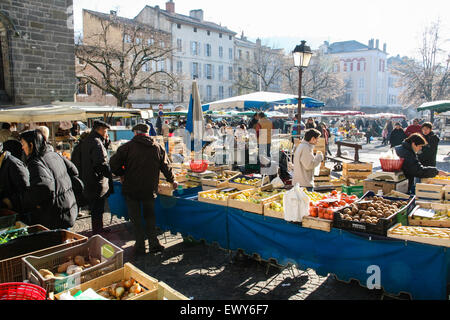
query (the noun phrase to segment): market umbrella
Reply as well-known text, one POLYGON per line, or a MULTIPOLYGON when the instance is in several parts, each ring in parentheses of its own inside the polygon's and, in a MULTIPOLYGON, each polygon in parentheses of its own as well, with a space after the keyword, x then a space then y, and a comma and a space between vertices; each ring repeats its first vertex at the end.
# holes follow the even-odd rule
MULTIPOLYGON (((254 93, 238 96, 217 101, 202 106, 204 111, 209 110, 224 110, 229 109, 248 110, 253 109, 266 110, 274 106, 281 105, 298 104, 298 96, 296 95, 268 92, 254 92, 254 93)), ((320 107, 326 105, 322 102, 308 97, 302 97, 302 103, 307 107, 320 107)))
POLYGON ((436 101, 428 102, 423 104, 417 108, 417 111, 422 111, 429 110, 434 111, 440 113, 448 111, 450 111, 450 100, 439 100, 441 101, 436 101))
POLYGON ((194 150, 196 153, 201 150, 204 126, 203 110, 202 109, 200 96, 197 82, 193 81, 192 87, 192 91, 190 99, 189 107, 187 116, 186 129, 191 135, 191 140, 193 137, 193 142, 194 150))

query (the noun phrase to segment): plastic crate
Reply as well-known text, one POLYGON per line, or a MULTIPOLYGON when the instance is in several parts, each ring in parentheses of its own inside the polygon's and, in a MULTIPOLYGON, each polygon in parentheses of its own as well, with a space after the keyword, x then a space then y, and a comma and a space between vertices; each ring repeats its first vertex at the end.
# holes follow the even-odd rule
MULTIPOLYGON (((387 218, 380 218, 378 223, 376 225, 368 223, 357 222, 344 220, 340 218, 340 213, 342 213, 345 208, 350 208, 348 206, 339 210, 334 214, 333 227, 340 229, 348 230, 353 231, 364 232, 370 234, 378 235, 386 237, 387 235, 387 231, 393 226, 398 223, 402 223, 404 225, 408 225, 408 216, 411 211, 415 208, 415 195, 408 200, 408 204, 403 208, 389 217, 387 218)), ((376 196, 375 192, 369 191, 361 197, 362 198, 355 203, 362 201, 366 198, 376 196)), ((383 196, 382 198, 390 200, 398 201, 399 200, 404 201, 404 199, 383 196)))
POLYGON ((0 300, 9 300, 13 301, 20 300, 46 300, 46 293, 43 288, 36 285, 24 283, 4 283, 0 285, 0 300))
POLYGON ((0 229, 7 228, 8 228, 14 225, 17 219, 18 214, 13 212, 9 213, 11 214, 0 214, 0 229))
MULTIPOLYGON (((41 225, 36 225, 32 226, 29 226, 12 230, 8 231, 7 230, 5 231, 0 232, 0 236, 4 237, 5 235, 10 234, 11 234, 25 230, 27 231, 28 235, 33 234, 44 231, 48 231, 49 229, 41 225)), ((27 235, 19 235, 18 238, 19 238, 27 235)), ((2 244, 0 244, 0 245, 4 245, 2 244)))
POLYGON ((27 280, 44 288, 48 293, 52 292, 57 293, 64 291, 118 269, 122 268, 123 264, 123 250, 97 234, 84 243, 70 248, 67 248, 42 257, 29 256, 22 258, 23 274, 27 280), (40 269, 46 269, 56 274, 58 266, 68 261, 69 257, 74 258, 77 256, 90 257, 96 258, 100 260, 100 264, 87 268, 81 272, 58 279, 44 279, 39 272, 40 269))
POLYGON ((360 199, 364 194, 364 187, 362 186, 350 186, 342 185, 342 193, 345 193, 349 195, 355 195, 359 197, 360 199))
POLYGON ((7 282, 20 282, 24 280, 22 272, 22 258, 30 255, 37 256, 47 255, 56 251, 77 245, 87 241, 87 237, 65 230, 52 230, 50 231, 44 231, 15 239, 1 246, 0 247, 0 283, 7 282))

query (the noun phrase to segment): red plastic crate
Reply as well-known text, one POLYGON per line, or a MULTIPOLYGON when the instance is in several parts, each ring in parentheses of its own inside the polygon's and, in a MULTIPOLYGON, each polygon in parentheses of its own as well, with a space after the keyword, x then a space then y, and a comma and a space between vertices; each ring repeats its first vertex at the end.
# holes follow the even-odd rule
POLYGON ((46 290, 39 286, 32 284, 16 282, 17 283, 6 283, 0 284, 0 300, 46 300, 46 290))

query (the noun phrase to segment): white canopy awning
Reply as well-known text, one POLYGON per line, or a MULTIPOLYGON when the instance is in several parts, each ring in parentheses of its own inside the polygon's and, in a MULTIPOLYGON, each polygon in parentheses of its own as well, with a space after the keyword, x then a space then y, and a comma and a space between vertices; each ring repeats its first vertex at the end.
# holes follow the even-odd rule
POLYGON ((79 120, 84 121, 87 119, 86 112, 78 108, 66 106, 48 105, 42 105, 40 106, 25 106, 0 109, 0 122, 14 122, 21 123, 44 122, 74 121, 79 120))

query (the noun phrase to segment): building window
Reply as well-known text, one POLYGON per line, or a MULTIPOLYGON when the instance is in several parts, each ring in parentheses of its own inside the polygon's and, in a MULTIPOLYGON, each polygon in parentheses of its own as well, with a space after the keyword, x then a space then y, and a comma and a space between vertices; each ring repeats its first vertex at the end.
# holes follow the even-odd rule
POLYGON ((222 33, 219 33, 219 38, 222 38, 222 33))
POLYGON ((212 87, 211 85, 207 85, 206 88, 206 92, 207 100, 210 101, 212 100, 212 87))
POLYGON ((160 48, 165 48, 165 42, 164 41, 160 41, 160 48))
POLYGON ((146 72, 150 72, 151 70, 150 64, 151 63, 147 62, 143 65, 143 71, 146 72))
POLYGON ((207 34, 209 37, 210 35, 210 31, 208 29, 207 34))
POLYGON ((229 87, 228 90, 228 95, 229 97, 233 97, 233 91, 232 87, 229 87))
POLYGON ((194 28, 194 32, 197 32, 197 28, 195 26, 194 28))
POLYGON ((240 66, 238 69, 238 79, 241 80, 242 80, 242 69, 240 66))
POLYGON ((364 89, 365 85, 364 77, 363 79, 362 77, 359 81, 359 87, 360 89, 364 89))
POLYGON ((365 104, 365 95, 364 93, 360 93, 359 96, 359 104, 361 105, 365 104))
POLYGON ((249 62, 250 60, 250 54, 247 50, 246 55, 246 57, 249 62))
POLYGON ((191 54, 194 55, 199 55, 199 43, 194 41, 192 41, 191 44, 191 54))
POLYGON ((206 64, 205 67, 205 75, 208 80, 211 80, 212 78, 212 65, 210 64, 206 64))
POLYGON ((127 43, 131 43, 132 41, 131 36, 127 34, 124 36, 124 42, 127 43))
POLYGON ((229 70, 228 80, 231 80, 229 81, 233 80, 233 69, 230 65, 229 70))
POLYGON ((150 88, 146 88, 146 94, 149 95, 151 94, 151 89, 150 88))
POLYGON ((181 29, 181 24, 177 24, 177 28, 180 29, 181 29))
POLYGON ((229 48, 229 58, 230 60, 233 59, 233 49, 231 48, 229 48))
POLYGON ((182 52, 182 39, 177 39, 177 50, 178 52, 182 52))
POLYGON ((205 55, 209 57, 211 56, 211 46, 210 44, 206 44, 205 46, 206 50, 205 55))
POLYGON ((337 63, 335 63, 333 67, 333 72, 335 72, 335 73, 340 71, 339 68, 339 64, 337 63))
POLYGON ((138 45, 142 43, 142 42, 141 38, 137 38, 135 39, 136 43, 137 45, 138 43, 138 45))
POLYGON ((154 43, 154 39, 150 38, 149 38, 147 42, 148 44, 148 46, 152 46, 154 43))
POLYGON ((347 72, 347 63, 344 63, 344 72, 347 72))
POLYGON ((193 63, 192 64, 192 79, 194 79, 194 80, 199 78, 199 64, 195 62, 193 63))
POLYGON ((229 40, 232 40, 232 36, 229 36, 229 40))
POLYGON ((242 58, 242 50, 239 49, 238 52, 238 59, 241 60, 242 58))
POLYGON ((360 71, 360 62, 357 62, 357 71, 360 71))
POLYGON ((350 62, 350 72, 353 72, 353 62, 350 62))
POLYGON ((84 95, 91 95, 92 93, 92 91, 91 84, 86 82, 86 80, 79 78, 78 79, 78 83, 77 94, 84 95))
POLYGON ((224 88, 223 86, 219 86, 219 97, 217 98, 221 99, 224 99, 224 88))
POLYGON ((222 58, 223 58, 223 47, 221 46, 219 46, 219 57, 222 58))
POLYGON ((177 61, 177 73, 181 74, 183 72, 182 69, 182 61, 177 61))
POLYGON ((223 79, 223 65, 220 65, 219 68, 219 81, 222 81, 223 79))

